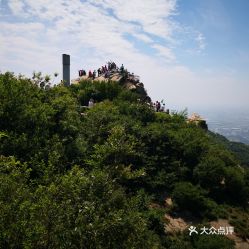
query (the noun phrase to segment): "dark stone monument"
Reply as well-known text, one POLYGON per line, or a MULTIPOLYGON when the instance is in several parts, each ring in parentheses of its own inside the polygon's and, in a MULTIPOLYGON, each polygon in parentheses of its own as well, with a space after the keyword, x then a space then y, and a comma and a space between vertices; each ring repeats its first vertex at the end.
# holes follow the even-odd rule
POLYGON ((63 72, 63 81, 65 86, 69 86, 70 84, 70 55, 64 54, 62 56, 63 72))

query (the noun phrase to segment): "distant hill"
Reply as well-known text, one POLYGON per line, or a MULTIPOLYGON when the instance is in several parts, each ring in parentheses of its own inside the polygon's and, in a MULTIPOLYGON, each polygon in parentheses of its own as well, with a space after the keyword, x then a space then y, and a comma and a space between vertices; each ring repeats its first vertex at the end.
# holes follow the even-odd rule
POLYGON ((218 143, 223 145, 226 148, 232 151, 237 157, 240 161, 243 166, 248 166, 249 168, 249 145, 243 144, 245 143, 235 142, 229 141, 227 138, 217 133, 209 132, 210 136, 218 143))

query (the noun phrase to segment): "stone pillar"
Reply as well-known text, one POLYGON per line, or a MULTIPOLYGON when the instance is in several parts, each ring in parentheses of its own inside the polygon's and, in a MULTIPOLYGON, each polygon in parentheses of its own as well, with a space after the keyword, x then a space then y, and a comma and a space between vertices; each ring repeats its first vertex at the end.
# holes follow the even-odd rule
POLYGON ((63 81, 65 86, 69 86, 70 84, 70 55, 64 54, 62 56, 63 72, 63 81))

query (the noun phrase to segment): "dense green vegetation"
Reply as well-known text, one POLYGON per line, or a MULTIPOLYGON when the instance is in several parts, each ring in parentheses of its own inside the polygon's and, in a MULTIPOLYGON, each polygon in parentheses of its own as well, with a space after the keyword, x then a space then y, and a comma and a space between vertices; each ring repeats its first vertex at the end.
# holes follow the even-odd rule
POLYGON ((67 88, 61 85, 53 87, 41 87, 30 80, 7 73, 0 76, 0 248, 82 248, 86 249, 97 248, 172 248, 208 248, 234 248, 233 242, 222 236, 198 236, 190 237, 187 233, 176 236, 164 233, 164 216, 166 209, 163 205, 164 199, 169 196, 173 198, 173 206, 166 212, 175 213, 188 212, 200 219, 200 225, 220 217, 229 219, 235 226, 235 231, 244 238, 249 238, 248 226, 249 172, 247 168, 240 167, 240 161, 226 148, 201 128, 186 122, 186 115, 182 113, 169 115, 165 113, 155 113, 145 100, 146 95, 133 91, 125 90, 122 86, 114 82, 94 82, 84 81, 77 85, 73 85, 67 88), (91 97, 98 103, 91 109, 81 107, 87 104, 91 97))
POLYGON ((249 145, 238 142, 234 142, 230 141, 223 136, 219 134, 213 133, 210 132, 210 134, 214 140, 215 141, 220 144, 223 144, 224 147, 230 150, 237 156, 240 161, 242 166, 244 166, 249 167, 249 145))

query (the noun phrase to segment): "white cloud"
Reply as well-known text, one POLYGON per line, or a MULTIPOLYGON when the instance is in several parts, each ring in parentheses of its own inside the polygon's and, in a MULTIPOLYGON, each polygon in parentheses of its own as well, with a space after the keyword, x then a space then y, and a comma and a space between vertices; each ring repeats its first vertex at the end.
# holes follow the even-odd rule
MULTIPOLYGON (((124 63, 127 68, 140 75, 153 98, 167 98, 168 103, 172 105, 176 100, 182 108, 196 102, 202 102, 208 105, 209 101, 215 102, 218 94, 222 94, 220 88, 214 96, 210 91, 208 79, 212 79, 212 86, 224 80, 231 82, 231 79, 224 78, 214 79, 210 77, 203 79, 184 66, 176 64, 177 59, 173 49, 169 45, 173 39, 176 26, 179 33, 184 29, 179 28, 179 24, 174 23, 171 18, 176 12, 176 0, 135 0, 131 1, 115 0, 91 0, 83 2, 79 0, 59 0, 55 1, 47 0, 9 0, 9 6, 13 15, 23 22, 11 22, 0 20, 0 42, 1 46, 0 55, 0 70, 10 70, 27 74, 35 70, 40 70, 46 73, 60 72, 61 64, 61 53, 71 54, 71 66, 72 78, 76 77, 78 69, 83 67, 87 70, 98 67, 108 60, 112 60, 119 64, 124 63), (137 49, 127 35, 143 41, 150 50, 157 50, 155 54, 151 55, 151 51, 137 49), (163 46, 159 44, 156 36, 165 42, 163 46)), ((205 49, 205 38, 203 34, 192 30, 187 35, 197 42, 199 51, 205 49)), ((229 92, 227 99, 231 96, 229 92)))
POLYGON ((172 54, 172 50, 167 47, 156 44, 151 47, 156 48, 154 49, 158 50, 158 54, 164 57, 165 60, 166 58, 166 61, 171 62, 175 60, 175 57, 173 53, 172 54))
POLYGON ((176 7, 176 0, 135 0, 131 1, 115 0, 91 0, 92 3, 100 4, 102 6, 107 9, 111 8, 113 11, 116 17, 123 21, 134 22, 138 23, 142 27, 144 31, 158 36, 166 38, 170 35, 172 31, 171 26, 168 19, 170 16, 174 14, 176 7))
POLYGON ((8 4, 12 11, 14 15, 18 15, 23 12, 24 12, 24 8, 25 6, 23 1, 15 0, 9 0, 8 4))
MULTIPOLYGON (((76 59, 83 49, 86 55, 106 60, 111 59, 129 64, 140 63, 146 58, 151 60, 148 56, 138 51, 131 42, 125 38, 125 35, 130 35, 147 43, 153 48, 154 40, 143 31, 145 31, 153 35, 157 35, 163 38, 170 38, 171 32, 171 23, 166 19, 173 14, 175 7, 175 0, 162 0, 144 1, 138 0, 132 1, 87 1, 73 0, 69 3, 65 0, 49 1, 51 0, 18 0, 20 1, 10 0, 9 7, 12 11, 13 15, 20 17, 24 15, 24 19, 26 23, 3 23, 4 29, 0 31, 0 35, 5 37, 5 51, 11 52, 15 50, 15 57, 22 57, 26 54, 34 53, 37 58, 40 52, 36 49, 28 49, 30 40, 37 49, 40 46, 43 50, 48 48, 50 61, 53 61, 52 57, 58 56, 58 52, 63 50, 71 54, 77 54, 76 59), (19 48, 12 50, 6 41, 8 37, 17 41, 22 38, 23 42, 16 44, 19 48), (112 9, 114 16, 110 15, 109 10, 112 9), (35 23, 30 23, 30 20, 36 20, 35 23), (23 41, 26 39, 27 43, 23 41)), ((174 57, 173 53, 168 47, 159 47, 155 44, 155 48, 159 51, 158 56, 170 58, 174 57)), ((54 68, 51 64, 48 68, 54 68)), ((85 63, 89 60, 85 58, 85 63)), ((44 70, 48 69, 44 66, 44 70)))
POLYGON ((197 42, 199 47, 199 51, 200 51, 204 50, 206 46, 205 39, 204 35, 202 33, 198 32, 196 39, 197 42))
POLYGON ((45 26, 41 23, 36 22, 22 23, 15 23, 1 22, 1 34, 3 34, 5 36, 12 35, 16 35, 20 37, 26 36, 30 37, 34 37, 32 38, 39 36, 40 33, 45 31, 45 26))
POLYGON ((153 41, 148 35, 140 33, 133 33, 133 35, 132 33, 133 37, 137 38, 137 39, 142 41, 146 43, 153 43, 153 41))

